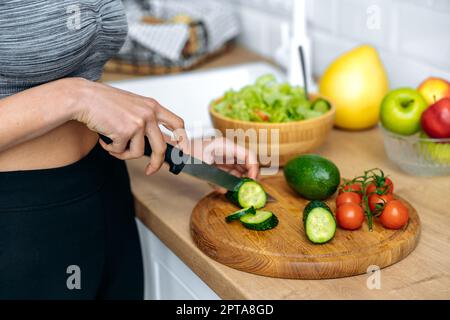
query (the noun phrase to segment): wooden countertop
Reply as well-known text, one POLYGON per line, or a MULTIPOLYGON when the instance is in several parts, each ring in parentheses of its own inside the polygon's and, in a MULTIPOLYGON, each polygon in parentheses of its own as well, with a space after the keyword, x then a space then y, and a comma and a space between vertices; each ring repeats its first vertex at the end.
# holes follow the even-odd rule
MULTIPOLYGON (((196 202, 212 190, 207 184, 186 175, 174 176, 164 168, 154 176, 148 177, 143 174, 147 159, 129 160, 128 165, 137 206, 137 215, 157 236, 223 299, 450 299, 450 177, 423 178, 410 176, 402 172, 386 158, 381 134, 377 128, 361 132, 349 132, 338 130, 333 130, 324 145, 315 152, 334 161, 340 169, 343 176, 350 177, 359 174, 365 169, 379 167, 393 177, 397 194, 409 200, 419 213, 422 223, 422 233, 417 249, 401 262, 381 270, 381 289, 368 290, 366 283, 369 275, 327 280, 290 280, 264 277, 241 272, 220 264, 206 256, 194 245, 189 232, 190 215, 196 202)), ((231 64, 258 60, 257 56, 239 47, 225 56, 216 60, 215 65, 231 64)), ((118 79, 105 75, 104 80, 118 79)))

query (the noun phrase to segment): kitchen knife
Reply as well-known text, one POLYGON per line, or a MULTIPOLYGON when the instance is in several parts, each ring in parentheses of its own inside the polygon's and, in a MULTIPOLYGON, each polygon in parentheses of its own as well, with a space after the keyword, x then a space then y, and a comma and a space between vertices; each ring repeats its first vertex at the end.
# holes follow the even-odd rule
MULTIPOLYGON (((169 171, 176 175, 182 172, 211 183, 231 191, 235 189, 241 182, 241 178, 235 176, 231 174, 206 163, 189 155, 183 153, 183 151, 175 147, 170 144, 166 143, 167 146, 165 154, 164 161, 169 164, 169 171)), ((144 153, 146 156, 150 156, 152 152, 151 146, 147 137, 145 137, 145 146, 144 153)), ((112 140, 106 136, 100 135, 100 137, 104 142, 108 144, 112 143, 112 140)), ((267 202, 276 201, 273 197, 267 194, 267 202)))

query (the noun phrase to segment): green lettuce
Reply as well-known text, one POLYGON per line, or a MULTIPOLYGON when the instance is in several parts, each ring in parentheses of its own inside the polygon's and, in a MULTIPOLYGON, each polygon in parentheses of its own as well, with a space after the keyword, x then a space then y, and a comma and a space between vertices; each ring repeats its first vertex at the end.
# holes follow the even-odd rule
POLYGON ((211 102, 214 110, 224 116, 234 119, 247 121, 264 122, 274 122, 272 123, 295 121, 310 119, 320 116, 327 111, 312 110, 312 104, 305 96, 303 88, 285 83, 278 83, 271 73, 258 77, 254 84, 246 86, 237 91, 231 89, 225 92, 222 98, 211 102))

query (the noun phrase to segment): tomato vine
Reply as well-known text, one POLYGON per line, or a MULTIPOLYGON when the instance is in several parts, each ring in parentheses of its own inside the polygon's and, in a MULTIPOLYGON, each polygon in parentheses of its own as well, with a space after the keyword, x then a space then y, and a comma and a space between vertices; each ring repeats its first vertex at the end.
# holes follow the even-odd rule
POLYGON ((354 192, 360 194, 362 199, 362 207, 367 218, 368 225, 369 231, 373 231, 373 218, 380 216, 386 204, 385 200, 381 198, 384 203, 377 203, 375 207, 375 212, 372 212, 369 202, 369 198, 375 194, 379 196, 390 193, 390 189, 386 179, 387 177, 384 173, 380 168, 374 168, 369 170, 364 171, 364 174, 356 177, 350 180, 344 180, 344 183, 340 185, 340 190, 344 192, 354 192), (361 186, 361 190, 353 190, 351 186, 355 184, 359 184, 361 186), (375 190, 371 192, 367 192, 370 185, 375 185, 375 190))

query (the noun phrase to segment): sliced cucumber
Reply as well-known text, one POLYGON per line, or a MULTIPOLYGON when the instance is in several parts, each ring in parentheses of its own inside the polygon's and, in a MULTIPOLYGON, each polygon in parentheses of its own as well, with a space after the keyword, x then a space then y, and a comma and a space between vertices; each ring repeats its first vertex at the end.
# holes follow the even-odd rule
POLYGON ((324 202, 317 200, 312 200, 314 201, 310 201, 304 209, 303 214, 303 221, 305 221, 308 215, 313 209, 318 208, 322 208, 327 210, 331 213, 332 212, 328 205, 324 202))
POLYGON ((255 214, 247 214, 240 217, 241 222, 246 228, 259 231, 268 230, 274 228, 278 225, 278 219, 273 213, 269 211, 257 210, 255 214))
POLYGON ((322 98, 317 98, 312 104, 311 109, 318 112, 325 113, 331 109, 331 107, 330 103, 326 100, 322 98))
POLYGON ((231 222, 237 220, 244 215, 249 214, 256 214, 256 211, 254 207, 248 207, 250 208, 245 208, 237 211, 230 215, 229 215, 225 218, 226 222, 231 222))
POLYGON ((242 208, 255 207, 253 208, 257 209, 264 207, 266 203, 267 197, 266 193, 261 185, 257 182, 252 179, 248 178, 244 178, 234 191, 228 191, 226 197, 242 208))
POLYGON ((322 244, 327 242, 331 240, 334 236, 337 228, 335 219, 332 213, 330 208, 324 203, 320 201, 311 201, 305 208, 303 217, 304 221, 304 226, 306 235, 309 240, 314 243, 318 244, 322 244))

